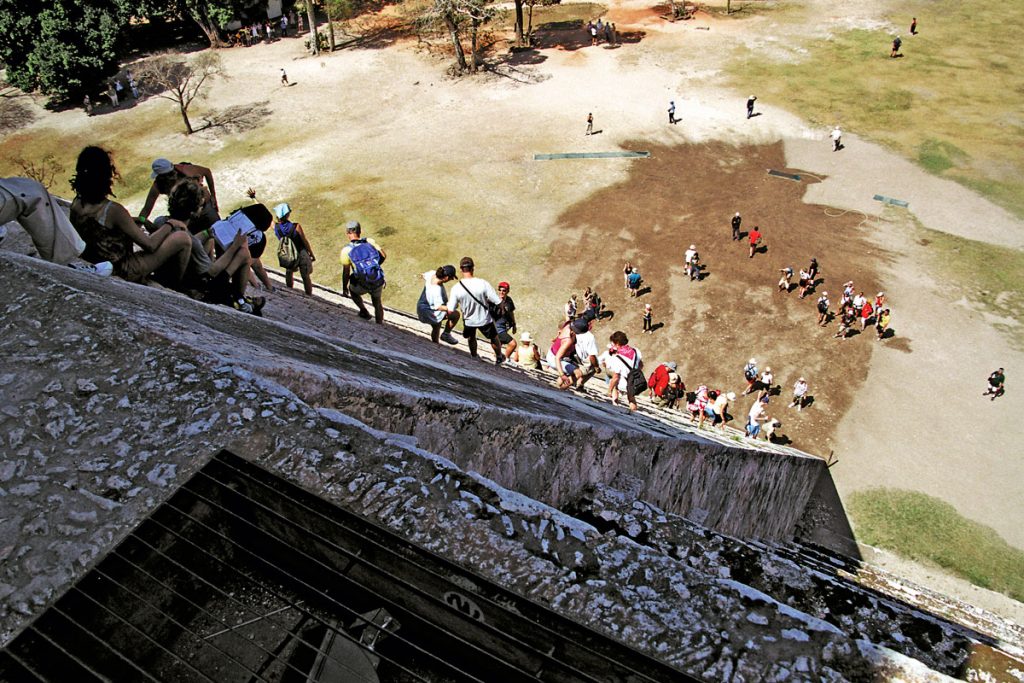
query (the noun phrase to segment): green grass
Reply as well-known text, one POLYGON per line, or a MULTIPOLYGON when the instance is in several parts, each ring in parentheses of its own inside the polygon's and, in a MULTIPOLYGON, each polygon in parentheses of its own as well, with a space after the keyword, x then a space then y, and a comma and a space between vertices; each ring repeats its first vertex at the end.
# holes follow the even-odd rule
POLYGON ((1024 118, 1012 104, 1024 94, 1024 71, 1011 66, 1018 49, 1016 34, 1005 27, 1024 23, 1024 3, 990 5, 941 0, 931 3, 913 2, 901 6, 888 18, 897 29, 851 29, 824 39, 817 36, 795 39, 793 46, 807 50, 779 57, 751 49, 742 49, 727 67, 732 82, 743 91, 757 92, 762 101, 779 105, 820 126, 839 124, 846 130, 886 144, 933 173, 967 185, 1020 216, 1024 216, 1024 118), (888 58, 893 32, 903 36, 903 59, 888 58), (908 36, 906 26, 914 13, 922 20, 918 36, 908 36))
POLYGON ((923 228, 918 224, 918 243, 926 246, 931 258, 930 269, 940 274, 945 281, 960 289, 960 294, 982 309, 995 315, 1016 322, 1001 326, 1019 348, 1024 348, 1024 253, 1015 249, 993 245, 923 228))
POLYGON ((886 549, 913 560, 933 563, 977 585, 1005 594, 1018 601, 1024 600, 1024 552, 1009 545, 993 529, 964 518, 948 503, 918 492, 890 489, 872 489, 852 494, 846 502, 859 542, 886 549))

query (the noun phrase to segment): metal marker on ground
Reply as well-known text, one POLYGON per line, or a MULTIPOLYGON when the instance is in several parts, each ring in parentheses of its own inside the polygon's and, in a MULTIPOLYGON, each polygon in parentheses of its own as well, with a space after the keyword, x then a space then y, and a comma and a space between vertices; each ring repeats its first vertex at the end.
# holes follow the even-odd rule
POLYGON ((639 152, 624 151, 620 152, 595 152, 573 153, 535 154, 533 160, 585 159, 598 158, 650 158, 650 152, 639 152))
POLYGON ((770 175, 782 178, 784 178, 796 181, 801 181, 801 176, 797 174, 793 174, 787 173, 773 169, 768 169, 767 173, 770 175))
POLYGON ((887 204, 905 208, 909 207, 909 202, 902 200, 892 198, 881 195, 875 194, 873 199, 887 204))

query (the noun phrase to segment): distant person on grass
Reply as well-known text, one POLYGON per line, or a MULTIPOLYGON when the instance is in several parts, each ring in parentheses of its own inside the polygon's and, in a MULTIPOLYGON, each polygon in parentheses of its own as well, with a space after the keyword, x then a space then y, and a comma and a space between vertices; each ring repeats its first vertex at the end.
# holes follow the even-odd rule
POLYGON ((757 97, 753 95, 750 95, 746 103, 746 117, 747 119, 751 118, 754 114, 754 108, 757 97))
POLYGON ((495 363, 500 365, 504 359, 498 339, 498 335, 488 304, 495 305, 500 304, 501 300, 489 282, 474 276, 475 264, 471 257, 465 256, 460 261, 461 280, 452 287, 448 307, 450 311, 461 310, 464 326, 463 337, 467 339, 471 356, 479 359, 476 336, 478 332, 490 343, 495 356, 495 363))
POLYGON ((897 35, 894 39, 892 43, 892 48, 890 56, 892 58, 896 58, 902 56, 900 53, 900 50, 902 43, 900 36, 897 35))
POLYGON ((827 324, 829 317, 829 312, 830 302, 828 298, 828 292, 822 292, 821 296, 817 299, 816 306, 818 314, 817 324, 823 327, 827 324))
POLYGON ((384 250, 373 239, 361 237, 361 224, 353 220, 347 223, 346 230, 350 242, 342 249, 340 259, 343 267, 342 278, 342 291, 345 296, 350 296, 359 310, 359 317, 366 319, 372 318, 362 301, 362 295, 369 295, 374 309, 374 317, 376 324, 382 324, 384 315, 382 300, 382 294, 386 284, 383 271, 381 267, 387 256, 384 250))
POLYGON ((802 411, 807 399, 808 384, 804 377, 800 377, 794 385, 792 398, 789 408, 796 407, 798 411, 802 411))
POLYGON ((675 116, 676 108, 674 101, 670 101, 668 109, 668 118, 670 124, 676 124, 678 121, 675 116))
POLYGON ((916 17, 913 17, 912 20, 909 31, 911 35, 917 35, 917 21, 916 17))
POLYGON ((649 334, 653 334, 653 313, 651 304, 647 303, 642 314, 643 328, 643 333, 649 334))
POLYGON ((587 122, 587 126, 585 135, 593 135, 593 114, 588 112, 587 122))
POLYGON ((740 229, 742 221, 742 218, 739 212, 737 211, 731 220, 732 236, 732 240, 740 240, 740 229))
POLYGON ((456 268, 452 265, 444 265, 433 271, 428 271, 423 273, 424 288, 417 303, 417 315, 420 321, 431 326, 431 341, 436 344, 441 340, 449 344, 455 345, 459 342, 452 336, 451 331, 460 318, 460 312, 448 309, 448 296, 443 284, 456 280, 456 268))
POLYGON ((999 368, 988 376, 988 382, 989 386, 986 390, 983 396, 991 396, 990 400, 994 400, 1004 394, 1005 390, 1005 373, 1003 368, 999 368))
POLYGON ((273 212, 277 220, 275 227, 275 234, 282 246, 288 248, 284 241, 289 240, 294 249, 285 251, 279 249, 278 253, 280 266, 285 269, 285 283, 288 288, 292 288, 294 284, 294 273, 298 269, 307 296, 312 296, 313 290, 311 276, 313 269, 313 263, 316 259, 311 246, 300 224, 291 221, 290 217, 292 210, 288 203, 281 203, 274 207, 273 212))

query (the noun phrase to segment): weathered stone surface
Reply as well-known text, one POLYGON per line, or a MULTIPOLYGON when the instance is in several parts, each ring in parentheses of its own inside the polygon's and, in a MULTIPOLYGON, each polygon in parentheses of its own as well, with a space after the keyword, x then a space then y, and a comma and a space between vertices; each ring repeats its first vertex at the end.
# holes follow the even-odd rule
MULTIPOLYGON (((7 443, 0 504, 0 637, 4 642, 61 593, 219 449, 226 446, 331 501, 371 518, 417 543, 655 656, 709 679, 764 680, 936 680, 936 675, 850 623, 822 619, 814 605, 789 605, 768 591, 775 585, 812 586, 794 562, 758 588, 745 582, 727 561, 692 557, 652 540, 669 516, 628 499, 600 524, 594 524, 496 484, 487 475, 512 483, 557 485, 550 499, 566 503, 581 489, 569 486, 627 466, 635 473, 615 480, 634 492, 646 492, 642 480, 671 476, 671 448, 665 443, 658 464, 630 451, 623 430, 631 428, 628 416, 539 396, 537 387, 513 388, 511 379, 493 378, 521 414, 486 407, 495 390, 462 360, 435 366, 393 353, 394 360, 352 361, 356 346, 274 326, 223 308, 210 308, 175 295, 0 255, 0 283, 10 298, 0 325, 0 377, 14 377, 0 388, 0 431, 7 443), (571 435, 586 442, 579 463, 563 471, 548 461, 561 418, 582 423, 571 435), (26 338, 37 341, 32 363, 23 362, 26 338), (382 402, 375 416, 357 390, 382 402), (331 380, 311 387, 314 367, 331 380), (64 429, 48 431, 45 425, 60 418, 64 429), (542 426, 535 431, 522 427, 525 418, 542 426), (426 397, 444 391, 448 403, 426 397), (31 321, 45 321, 45 336, 31 321)), ((715 487, 737 483, 727 449, 685 439, 690 465, 708 474, 677 494, 721 524, 739 523, 717 501, 715 487)), ((748 450, 746 463, 757 463, 757 453, 748 450)))

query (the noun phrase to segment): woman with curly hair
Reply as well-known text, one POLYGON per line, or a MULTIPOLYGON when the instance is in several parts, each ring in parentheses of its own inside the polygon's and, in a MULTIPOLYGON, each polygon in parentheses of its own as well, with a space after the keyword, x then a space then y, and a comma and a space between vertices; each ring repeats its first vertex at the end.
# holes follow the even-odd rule
POLYGON ((81 151, 76 164, 76 172, 70 183, 76 194, 71 207, 71 221, 87 245, 81 257, 94 264, 107 261, 112 264, 114 274, 132 282, 142 282, 152 274, 155 280, 168 287, 178 288, 189 261, 192 242, 186 226, 179 221, 171 220, 150 234, 141 229, 122 205, 110 199, 114 180, 120 178, 109 152, 99 147, 89 146, 81 151), (137 244, 142 251, 134 250, 137 244))

